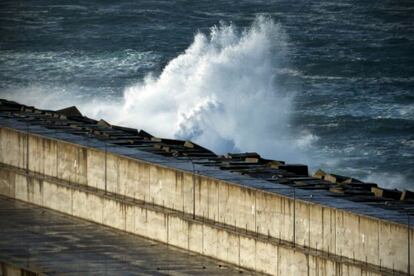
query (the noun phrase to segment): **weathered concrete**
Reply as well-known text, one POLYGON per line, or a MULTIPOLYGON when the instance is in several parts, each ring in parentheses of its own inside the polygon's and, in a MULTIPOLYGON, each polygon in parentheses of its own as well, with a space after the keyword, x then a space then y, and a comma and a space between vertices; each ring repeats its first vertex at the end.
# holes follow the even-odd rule
POLYGON ((186 252, 173 247, 88 222, 60 214, 56 212, 4 197, 0 195, 0 275, 8 276, 23 275, 29 276, 40 275, 196 275, 239 275, 241 270, 244 274, 250 275, 254 273, 225 263, 216 261, 200 255, 186 252))
MULTIPOLYGON (((74 216, 105 225, 198 253, 246 268, 275 275, 380 275, 381 268, 336 255, 329 255, 322 251, 312 250, 253 232, 249 231, 240 231, 239 228, 204 220, 199 217, 194 221, 188 214, 162 208, 156 205, 148 204, 131 200, 80 185, 76 185, 51 177, 44 178, 38 174, 25 175, 24 170, 18 170, 11 167, 1 166, 0 171, 5 179, 9 179, 9 192, 14 188, 15 198, 34 203, 29 199, 40 198, 37 204, 74 216), (353 271, 349 274, 343 271, 353 271), (338 268, 341 273, 337 273, 338 268)), ((383 272, 391 272, 384 268, 383 272)))
POLYGON ((38 272, 36 272, 23 268, 7 262, 3 261, 0 260, 0 276, 38 276, 43 275, 42 273, 38 272))
MULTIPOLYGON (((29 171, 66 181, 136 199, 232 227, 238 232, 247 231, 293 243, 300 246, 335 256, 341 256, 363 263, 373 271, 380 268, 406 272, 414 261, 414 253, 408 261, 408 252, 414 250, 414 230, 406 225, 392 221, 378 219, 372 214, 363 215, 351 212, 350 202, 337 200, 336 205, 342 204, 344 209, 313 203, 314 198, 305 199, 304 195, 297 191, 297 200, 287 196, 275 188, 257 189, 244 185, 246 178, 235 176, 226 180, 213 177, 216 171, 197 166, 198 173, 195 177, 191 171, 178 169, 169 164, 145 161, 115 153, 108 146, 90 147, 66 142, 2 127, 0 131, 0 162, 29 171)), ((62 188, 50 183, 42 186, 33 179, 25 181, 23 176, 15 176, 16 184, 12 187, 10 175, 2 171, 0 191, 10 196, 101 223, 126 230, 127 225, 131 228, 134 220, 121 219, 127 215, 116 212, 117 208, 113 203, 104 202, 100 196, 69 192, 70 188, 62 188), (31 191, 25 193, 25 187, 31 191)), ((241 258, 241 248, 252 249, 236 239, 214 231, 203 226, 206 231, 202 236, 213 235, 213 243, 224 247, 224 251, 214 252, 209 243, 203 244, 201 253, 252 268, 257 268, 251 262, 251 252, 246 254, 246 258, 241 258)), ((136 218, 140 223, 135 225, 136 233, 165 242, 170 242, 171 234, 160 226, 171 224, 166 218, 165 211, 136 218), (154 224, 146 226, 148 221, 154 224)), ((278 270, 273 268, 272 255, 260 256, 255 255, 255 259, 269 264, 262 270, 277 274, 278 270)), ((298 259, 296 265, 306 263, 311 267, 320 268, 312 260, 305 257, 301 259, 295 250, 286 261, 298 259)), ((282 255, 277 261, 284 270, 289 268, 282 255)), ((187 236, 197 243, 198 233, 188 232, 187 236)), ((178 234, 177 246, 182 247, 183 239, 182 234, 178 234)), ((173 223, 172 232, 181 227, 179 223, 173 223)), ((184 247, 197 251, 198 245, 184 247)))

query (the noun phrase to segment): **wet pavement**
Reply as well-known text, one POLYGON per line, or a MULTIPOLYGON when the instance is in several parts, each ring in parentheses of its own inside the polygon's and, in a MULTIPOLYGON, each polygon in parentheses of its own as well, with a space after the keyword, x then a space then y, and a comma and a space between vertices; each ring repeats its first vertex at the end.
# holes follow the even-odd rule
POLYGON ((0 259, 18 266, 49 275, 195 275, 241 275, 249 275, 253 272, 241 270, 234 266, 156 242, 80 219, 74 218, 54 211, 0 196, 0 259))

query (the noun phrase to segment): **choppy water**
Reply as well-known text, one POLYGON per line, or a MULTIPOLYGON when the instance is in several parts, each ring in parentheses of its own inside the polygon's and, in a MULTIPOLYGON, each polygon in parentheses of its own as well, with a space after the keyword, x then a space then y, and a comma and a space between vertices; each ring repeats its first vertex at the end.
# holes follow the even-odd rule
POLYGON ((59 5, 43 1, 1 1, 0 9, 0 96, 45 108, 56 108, 77 104, 85 114, 148 130, 158 135, 192 139, 219 152, 234 151, 258 151, 270 157, 311 164, 313 169, 321 167, 333 172, 347 174, 377 182, 390 187, 414 187, 414 41, 414 4, 410 1, 255 1, 120 1, 116 4, 91 1, 59 1, 59 5))

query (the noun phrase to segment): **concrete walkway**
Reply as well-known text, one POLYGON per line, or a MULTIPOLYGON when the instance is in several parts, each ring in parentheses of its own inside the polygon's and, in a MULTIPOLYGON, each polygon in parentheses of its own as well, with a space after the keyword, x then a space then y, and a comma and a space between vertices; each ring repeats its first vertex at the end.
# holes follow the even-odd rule
POLYGON ((23 268, 49 275, 195 275, 241 275, 250 275, 250 272, 198 255, 193 254, 162 244, 99 225, 71 217, 43 208, 0 196, 0 261, 8 262, 23 268))

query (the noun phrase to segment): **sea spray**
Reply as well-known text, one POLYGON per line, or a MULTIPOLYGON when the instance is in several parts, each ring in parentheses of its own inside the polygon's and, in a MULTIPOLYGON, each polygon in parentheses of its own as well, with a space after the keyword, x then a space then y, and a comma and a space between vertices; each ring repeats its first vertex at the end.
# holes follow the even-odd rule
POLYGON ((258 17, 250 28, 244 30, 224 23, 211 28, 210 34, 197 33, 192 44, 185 52, 169 62, 158 77, 148 76, 144 81, 126 89, 123 106, 113 119, 119 123, 142 128, 161 136, 183 139, 190 139, 219 153, 234 151, 257 151, 268 157, 280 158, 293 161, 298 159, 297 141, 291 136, 289 127, 294 91, 288 91, 276 82, 275 75, 277 68, 285 65, 288 48, 286 35, 281 27, 268 17, 258 17))
MULTIPOLYGON (((0 54, 0 97, 47 109, 57 109, 76 104, 85 115, 96 118, 104 118, 114 123, 123 123, 139 128, 144 128, 158 136, 185 137, 207 141, 219 153, 233 149, 246 150, 247 146, 277 159, 284 158, 274 144, 287 145, 286 152, 289 161, 307 163, 314 169, 322 168, 327 171, 356 177, 363 180, 376 175, 379 182, 386 184, 388 174, 393 179, 399 179, 400 185, 412 185, 414 160, 413 141, 413 69, 409 54, 412 47, 403 19, 410 15, 410 10, 403 5, 398 9, 391 5, 376 5, 376 11, 364 4, 355 7, 355 13, 341 13, 342 5, 318 5, 304 10, 302 1, 290 1, 289 5, 261 1, 236 1, 218 11, 216 5, 206 5, 201 1, 195 1, 190 5, 181 5, 179 9, 171 9, 171 2, 163 1, 144 5, 130 0, 120 5, 111 5, 109 11, 106 4, 93 4, 94 8, 79 11, 62 6, 41 6, 27 1, 24 12, 4 13, 3 39, 0 54), (159 78, 168 61, 181 54, 190 43, 196 29, 201 28, 208 45, 212 35, 204 28, 221 20, 231 20, 244 27, 259 10, 283 22, 283 26, 289 34, 288 46, 281 47, 287 52, 287 58, 277 54, 277 47, 268 47, 279 57, 270 61, 274 71, 273 87, 280 98, 288 95, 286 113, 284 127, 277 123, 278 130, 266 132, 265 139, 250 126, 243 129, 238 124, 257 124, 269 118, 254 121, 247 116, 247 123, 235 119, 233 124, 225 122, 226 117, 217 115, 233 112, 226 101, 215 95, 180 113, 172 112, 149 113, 145 111, 146 106, 140 106, 142 113, 132 108, 131 119, 123 120, 125 106, 124 91, 138 81, 142 86, 146 74, 153 71, 154 82, 159 78), (301 159, 297 152, 309 152, 310 160, 301 159), (154 116, 158 116, 157 124, 143 124, 154 116), (396 20, 381 20, 378 15, 389 16, 396 20), (395 177, 393 173, 404 175, 406 180, 395 177), (241 137, 254 137, 248 141, 240 141, 241 137), (297 96, 293 96, 292 90, 298 90, 297 96), (204 129, 210 120, 212 127, 204 129), (390 38, 390 29, 395 37, 390 38)), ((236 36, 234 47, 242 36, 257 46, 259 40, 244 34, 250 31, 233 26, 236 36)), ((15 0, 8 5, 18 12, 22 8, 15 0)), ((288 43, 285 36, 276 29, 275 34, 283 38, 275 42, 288 43)), ((227 38, 222 28, 218 26, 218 33, 227 38)), ((241 65, 248 66, 247 58, 241 65)))
POLYGON ((74 98, 72 92, 68 92, 69 97, 65 97, 63 92, 57 97, 51 97, 52 101, 48 103, 32 103, 38 106, 55 108, 58 101, 60 107, 64 101, 67 105, 77 105, 84 114, 96 118, 103 118, 115 124, 120 124, 145 130, 157 136, 192 140, 219 153, 243 151, 256 151, 266 157, 298 162, 308 162, 303 153, 304 146, 313 141, 313 134, 292 136, 290 122, 295 91, 289 90, 279 83, 276 77, 278 71, 283 70, 288 63, 287 57, 289 52, 287 35, 281 26, 268 17, 258 16, 249 28, 239 28, 232 24, 222 23, 211 28, 209 34, 196 33, 192 44, 181 54, 169 62, 157 77, 150 73, 141 81, 125 89, 123 98, 115 100, 95 97, 87 101, 74 98))

